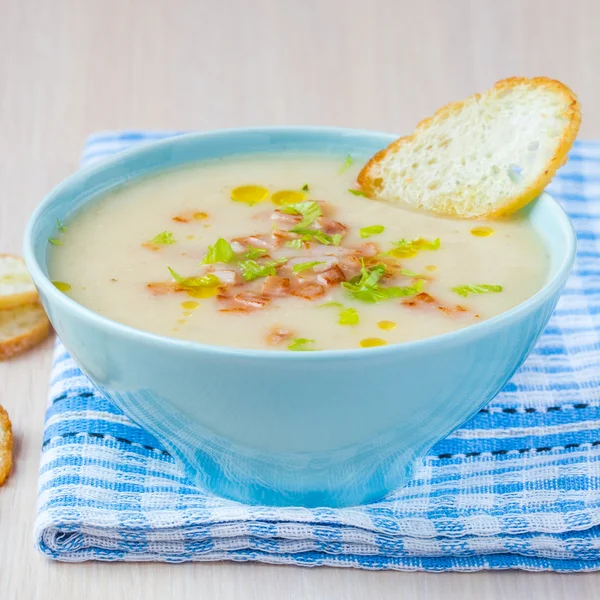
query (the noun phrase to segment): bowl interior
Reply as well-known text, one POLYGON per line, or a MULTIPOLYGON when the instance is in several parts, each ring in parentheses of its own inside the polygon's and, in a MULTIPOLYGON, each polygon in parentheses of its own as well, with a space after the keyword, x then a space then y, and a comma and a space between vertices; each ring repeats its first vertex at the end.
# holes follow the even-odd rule
MULTIPOLYGON (((48 279, 47 260, 47 239, 53 235, 57 218, 64 220, 100 195, 124 183, 161 171, 204 160, 263 152, 311 152, 341 155, 352 154, 356 160, 366 160, 397 137, 385 133, 348 129, 309 127, 280 127, 225 130, 206 133, 181 135, 141 146, 80 170, 55 188, 42 202, 30 220, 25 237, 25 255, 28 266, 37 285, 42 287, 46 294, 61 302, 75 303, 55 289, 48 279)), ((542 301, 542 297, 554 293, 565 281, 575 256, 575 236, 569 219, 558 203, 545 193, 520 212, 522 218, 528 218, 544 242, 549 258, 549 268, 545 287, 524 303, 503 314, 466 329, 488 327, 531 302, 542 301)), ((459 336, 465 329, 428 340, 459 336)), ((324 351, 328 353, 363 353, 359 350, 345 351, 324 351)), ((424 342, 424 340, 401 345, 405 347, 424 342)), ((109 321, 88 311, 92 317, 109 321)), ((385 351, 383 347, 369 352, 385 351)), ((186 342, 169 340, 174 343, 186 344, 186 342)), ((130 329, 123 325, 113 323, 122 328, 130 329)))

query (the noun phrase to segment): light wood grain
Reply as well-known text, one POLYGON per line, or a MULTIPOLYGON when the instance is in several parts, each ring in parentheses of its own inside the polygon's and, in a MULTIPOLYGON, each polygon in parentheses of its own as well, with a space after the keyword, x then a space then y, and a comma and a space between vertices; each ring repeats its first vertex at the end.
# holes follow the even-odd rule
MULTIPOLYGON (((584 109, 583 137, 600 137, 600 82, 595 65, 600 52, 600 3, 596 0, 368 0, 45 0, 0 0, 0 251, 19 251, 25 221, 46 191, 75 169, 86 134, 99 129, 134 128, 202 129, 265 124, 324 124, 405 132, 440 105, 486 87, 505 76, 546 74, 563 80, 579 94, 584 109)), ((51 563, 37 554, 32 547, 32 526, 35 513, 37 475, 50 356, 50 341, 27 355, 0 365, 0 402, 11 412, 16 436, 16 468, 7 485, 0 490, 0 598, 32 600, 209 598, 251 600, 426 598, 430 600, 594 598, 600 576, 511 573, 443 574, 372 572, 338 569, 308 569, 231 564, 159 565, 88 564, 70 565, 51 563)))

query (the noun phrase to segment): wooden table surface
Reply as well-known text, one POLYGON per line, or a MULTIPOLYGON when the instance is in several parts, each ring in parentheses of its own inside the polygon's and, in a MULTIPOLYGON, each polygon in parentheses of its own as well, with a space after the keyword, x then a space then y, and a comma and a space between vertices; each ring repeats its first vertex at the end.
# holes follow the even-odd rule
MULTIPOLYGON (((128 128, 209 129, 250 125, 301 124, 328 125, 406 132, 440 105, 484 89, 497 80, 511 75, 549 75, 563 80, 579 94, 584 110, 582 137, 600 137, 600 81, 596 65, 600 50, 600 1, 589 0, 254 0, 0 0, 0 252, 20 252, 22 232, 30 213, 46 192, 75 169, 85 136, 94 130, 128 128)), ((600 575, 565 575, 512 572, 457 574, 369 572, 346 569, 308 569, 247 564, 197 564, 173 566, 154 564, 57 564, 44 559, 32 547, 32 529, 35 513, 37 476, 50 360, 50 341, 30 353, 0 365, 0 401, 12 416, 16 438, 14 474, 0 493, 0 596, 1 600, 188 599, 284 600, 293 599, 374 599, 485 600, 513 598, 573 599, 599 597, 600 575)))

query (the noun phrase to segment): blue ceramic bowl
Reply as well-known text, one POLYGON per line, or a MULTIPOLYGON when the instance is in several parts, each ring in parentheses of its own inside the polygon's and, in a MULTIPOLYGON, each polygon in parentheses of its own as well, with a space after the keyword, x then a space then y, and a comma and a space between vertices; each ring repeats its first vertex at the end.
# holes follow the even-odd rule
POLYGON ((392 141, 395 136, 367 131, 303 127, 231 130, 181 136, 149 144, 75 173, 50 193, 38 207, 28 225, 25 242, 26 261, 55 330, 78 364, 100 391, 140 425, 154 434, 179 462, 195 485, 237 501, 275 505, 344 506, 374 501, 407 482, 420 458, 436 443, 490 401, 524 361, 550 317, 570 271, 575 253, 575 237, 570 221, 560 206, 545 193, 527 209, 529 219, 544 241, 551 260, 546 286, 531 298, 506 313, 463 330, 415 342, 368 349, 298 353, 227 348, 165 338, 111 321, 72 301, 49 282, 46 260, 48 238, 53 234, 56 218, 65 219, 101 194, 127 181, 193 161, 236 154, 299 151, 368 157, 392 141))

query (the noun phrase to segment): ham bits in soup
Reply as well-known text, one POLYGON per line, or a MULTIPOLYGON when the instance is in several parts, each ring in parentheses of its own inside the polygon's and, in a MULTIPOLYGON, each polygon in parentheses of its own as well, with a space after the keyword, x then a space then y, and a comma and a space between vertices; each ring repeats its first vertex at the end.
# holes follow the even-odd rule
POLYGON ((56 287, 80 304, 110 319, 157 334, 214 345, 291 352, 375 347, 425 338, 467 327, 504 312, 529 298, 544 285, 548 257, 525 216, 490 222, 461 221, 408 211, 366 199, 354 184, 363 161, 347 157, 284 154, 238 157, 204 162, 123 185, 57 227, 49 246, 49 268, 56 287))

